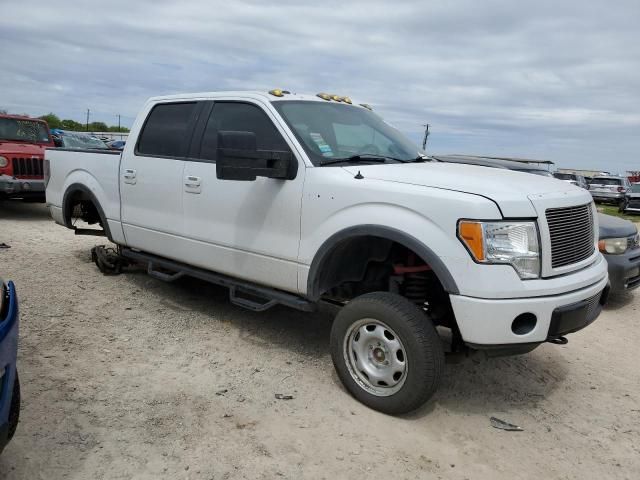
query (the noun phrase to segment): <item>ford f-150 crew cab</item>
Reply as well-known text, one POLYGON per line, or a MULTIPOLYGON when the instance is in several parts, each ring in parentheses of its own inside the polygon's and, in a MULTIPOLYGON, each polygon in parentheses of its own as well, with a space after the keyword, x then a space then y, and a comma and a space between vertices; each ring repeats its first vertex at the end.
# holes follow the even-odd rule
POLYGON ((45 196, 43 174, 43 161, 45 148, 54 146, 47 123, 42 120, 27 117, 10 115, 0 115, 0 200, 8 198, 20 198, 26 200, 45 201, 45 196))
POLYGON ((363 104, 355 106, 349 98, 323 94, 308 96, 276 90, 269 92, 224 92, 150 98, 136 120, 123 153, 47 150, 47 202, 55 222, 75 230, 77 219, 102 227, 100 232, 117 245, 118 257, 146 265, 150 274, 167 281, 186 274, 228 286, 232 302, 259 311, 278 303, 309 311, 322 299, 341 306, 331 329, 331 355, 339 377, 349 391, 363 403, 386 413, 401 413, 417 408, 435 392, 443 373, 445 344, 435 327, 450 328, 451 350, 478 349, 498 354, 527 352, 544 342, 566 344, 566 335, 589 325, 599 314, 608 294, 607 265, 597 247, 597 215, 592 198, 586 190, 548 178, 511 171, 431 161, 412 142, 363 104))

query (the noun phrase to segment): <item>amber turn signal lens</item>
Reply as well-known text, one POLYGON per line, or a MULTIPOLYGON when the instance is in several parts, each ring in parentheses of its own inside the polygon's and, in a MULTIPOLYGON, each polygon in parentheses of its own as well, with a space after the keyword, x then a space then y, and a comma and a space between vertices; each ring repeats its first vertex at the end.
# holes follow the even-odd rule
POLYGON ((459 223, 458 232, 460 238, 468 248, 477 261, 484 261, 485 259, 482 224, 475 222, 467 222, 463 221, 459 223))

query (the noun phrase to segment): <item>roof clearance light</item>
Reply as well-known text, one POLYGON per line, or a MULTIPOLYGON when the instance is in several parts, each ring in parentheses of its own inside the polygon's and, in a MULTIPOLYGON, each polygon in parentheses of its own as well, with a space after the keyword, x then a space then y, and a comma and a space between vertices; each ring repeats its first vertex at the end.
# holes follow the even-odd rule
POLYGON ((343 99, 344 98, 338 95, 331 95, 331 99, 340 103, 343 99))
POLYGON ((283 97, 284 95, 284 91, 280 89, 272 89, 274 90, 270 90, 268 93, 277 97, 283 97))
POLYGON ((326 93, 318 93, 317 96, 318 97, 324 100, 329 101, 331 100, 331 95, 330 95, 326 93))
POLYGON ((373 110, 371 106, 367 104, 362 103, 360 104, 359 105, 367 109, 372 111, 373 110))
POLYGON ((342 102, 343 101, 348 104, 352 104, 352 100, 348 97, 346 97, 346 96, 342 98, 342 102))

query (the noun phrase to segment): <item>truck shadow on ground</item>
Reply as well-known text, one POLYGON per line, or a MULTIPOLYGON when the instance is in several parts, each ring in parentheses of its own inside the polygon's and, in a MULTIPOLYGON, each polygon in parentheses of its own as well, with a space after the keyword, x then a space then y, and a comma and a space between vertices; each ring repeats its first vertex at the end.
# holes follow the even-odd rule
POLYGON ((0 220, 28 221, 45 220, 50 218, 49 211, 44 203, 38 203, 24 202, 20 200, 6 200, 4 201, 0 201, 0 220))
MULTIPOLYGON (((253 344, 257 347, 276 348, 291 351, 293 357, 307 359, 312 363, 325 362, 330 366, 329 339, 332 320, 337 311, 337 307, 322 304, 317 312, 306 313, 283 307, 277 307, 265 312, 254 312, 245 310, 229 302, 227 289, 194 279, 183 279, 167 285, 140 272, 132 275, 126 274, 127 280, 140 289, 154 289, 161 298, 160 304, 178 314, 191 311, 200 313, 197 325, 189 324, 196 329, 206 329, 211 322, 219 321, 228 322, 241 341, 253 344)), ((543 344, 535 351, 521 356, 488 358, 479 352, 457 363, 446 365, 444 380, 434 399, 417 411, 404 416, 409 419, 427 416, 436 404, 458 412, 490 414, 532 408, 562 384, 568 372, 565 362, 554 349, 569 348, 543 344)), ((336 374, 331 374, 336 387, 344 390, 336 374)))
POLYGON ((553 350, 556 346, 543 344, 531 353, 516 356, 488 358, 481 353, 477 353, 459 363, 446 365, 443 381, 440 388, 433 399, 415 412, 408 414, 406 418, 420 418, 429 414, 437 405, 461 413, 473 413, 490 415, 496 413, 533 409, 557 388, 561 387, 568 374, 568 369, 564 360, 553 350))
POLYGON ((625 292, 613 294, 610 294, 607 303, 604 308, 605 310, 614 311, 621 309, 625 307, 632 302, 634 297, 632 292, 625 291, 625 292))

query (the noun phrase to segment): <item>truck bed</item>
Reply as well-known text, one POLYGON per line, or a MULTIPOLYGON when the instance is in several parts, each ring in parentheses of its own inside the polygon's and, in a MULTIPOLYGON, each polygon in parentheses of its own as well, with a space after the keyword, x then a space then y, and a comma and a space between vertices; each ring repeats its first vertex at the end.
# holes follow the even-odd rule
POLYGON ((119 170, 121 152, 108 150, 85 150, 58 148, 54 149, 47 149, 45 153, 45 163, 48 164, 49 178, 46 190, 46 200, 55 221, 64 226, 63 212, 64 194, 72 184, 79 184, 89 189, 98 201, 104 212, 106 218, 110 225, 113 223, 114 238, 121 236, 120 217, 119 170))

